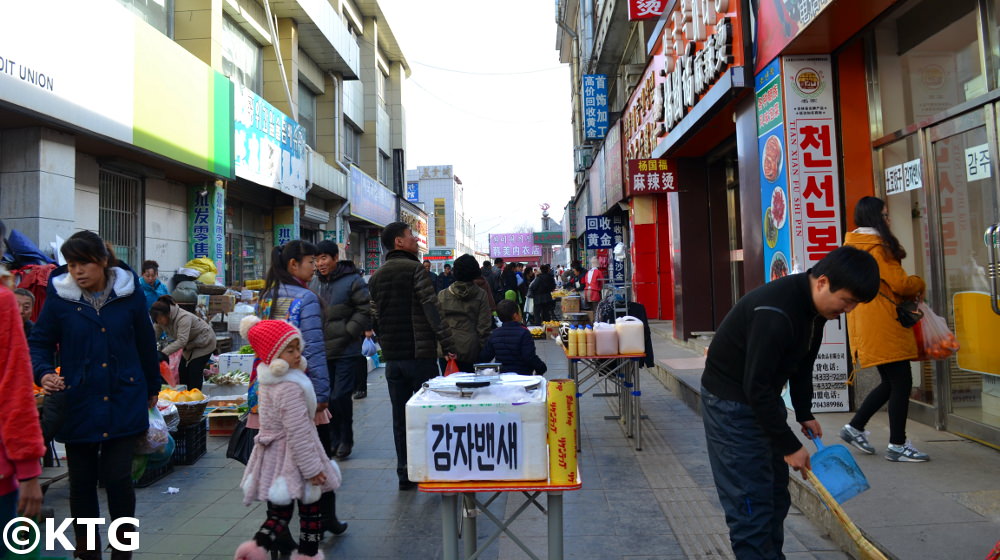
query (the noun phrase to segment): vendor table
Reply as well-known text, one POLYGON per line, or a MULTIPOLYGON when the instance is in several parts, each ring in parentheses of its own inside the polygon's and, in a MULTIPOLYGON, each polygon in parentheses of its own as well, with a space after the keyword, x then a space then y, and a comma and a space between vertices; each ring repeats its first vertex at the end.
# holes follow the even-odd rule
MULTIPOLYGON (((603 383, 606 388, 610 384, 616 392, 597 393, 593 396, 618 397, 619 415, 606 417, 606 419, 617 419, 623 424, 626 437, 634 438, 636 451, 642 449, 641 427, 641 395, 639 375, 639 365, 645 353, 601 356, 567 356, 569 373, 577 388, 577 418, 579 418, 579 397, 603 383)), ((578 430, 578 448, 580 443, 578 430)))
POLYGON ((508 527, 531 505, 538 507, 548 517, 548 560, 563 560, 563 492, 578 490, 583 486, 578 471, 575 483, 557 484, 546 481, 483 481, 461 482, 424 482, 419 484, 419 491, 441 494, 443 550, 443 560, 475 560, 504 532, 532 559, 540 560, 508 527), (508 519, 502 520, 488 510, 488 506, 504 492, 521 492, 526 499, 508 519), (481 512, 497 525, 498 530, 478 549, 476 520, 477 512, 481 512), (458 555, 458 526, 459 496, 462 496, 462 508, 465 513, 462 526, 463 556, 458 555), (547 511, 536 500, 543 492, 546 496, 547 511), (476 492, 493 493, 485 502, 479 500, 476 492))

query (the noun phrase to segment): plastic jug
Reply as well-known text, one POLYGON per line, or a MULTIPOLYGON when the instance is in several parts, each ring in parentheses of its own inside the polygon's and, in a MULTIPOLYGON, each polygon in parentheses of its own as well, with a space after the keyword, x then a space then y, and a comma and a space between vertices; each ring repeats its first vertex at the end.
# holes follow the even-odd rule
POLYGON ((596 341, 594 332, 590 325, 585 328, 586 346, 586 356, 596 356, 596 341))
POLYGON ((641 320, 631 316, 624 316, 616 320, 615 326, 618 337, 619 352, 622 354, 637 354, 645 352, 644 326, 641 320))
POLYGON ((567 356, 574 357, 578 355, 578 341, 577 330, 575 326, 569 328, 568 339, 567 356))
POLYGON ((615 325, 608 323, 603 323, 599 322, 594 324, 595 346, 596 355, 602 356, 617 355, 619 351, 618 346, 618 338, 615 325))

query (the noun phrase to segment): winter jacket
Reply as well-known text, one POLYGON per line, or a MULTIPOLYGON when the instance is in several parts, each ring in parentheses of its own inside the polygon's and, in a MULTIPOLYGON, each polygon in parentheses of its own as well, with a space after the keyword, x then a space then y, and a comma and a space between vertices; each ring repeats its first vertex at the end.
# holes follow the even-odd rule
POLYGON ((0 287, 0 394, 4 395, 4 404, 0 408, 0 497, 17 489, 19 481, 37 477, 41 472, 40 458, 46 453, 39 422, 39 418, 32 389, 31 361, 25 336, 19 327, 22 323, 15 296, 10 290, 0 287))
MULTIPOLYGON (((491 312, 495 311, 496 307, 496 303, 492 289, 488 281, 481 277, 474 279, 472 282, 486 293, 488 304, 491 312)), ((491 326, 492 328, 492 321, 491 326)))
POLYGON ((371 328, 371 315, 370 297, 367 285, 352 261, 344 260, 338 262, 334 270, 327 276, 317 274, 310 283, 310 289, 318 295, 324 306, 323 326, 326 356, 330 359, 347 356, 360 356, 365 331, 371 328))
POLYGON ((436 286, 438 292, 445 290, 449 287, 455 282, 455 278, 453 274, 443 274, 438 275, 436 279, 436 286))
POLYGON ((154 323, 154 334, 158 341, 164 330, 173 341, 160 351, 169 356, 178 350, 182 350, 182 356, 187 361, 208 355, 215 351, 217 342, 215 334, 210 325, 199 317, 175 305, 170 310, 168 325, 164 327, 154 323))
POLYGON ((485 280, 486 284, 488 285, 491 292, 496 292, 495 280, 493 271, 493 267, 489 266, 485 266, 480 269, 481 274, 481 278, 485 280))
POLYGON ((555 280, 551 273, 547 274, 540 273, 532 282, 529 287, 529 296, 533 298, 536 305, 544 305, 552 303, 554 300, 550 293, 555 290, 555 280))
POLYGON ((280 375, 270 369, 268 365, 261 363, 256 371, 259 384, 259 433, 255 436, 253 449, 242 478, 241 487, 244 493, 244 504, 249 505, 255 501, 269 501, 279 505, 287 505, 298 499, 305 503, 313 503, 319 500, 321 493, 334 490, 340 486, 341 478, 339 467, 326 456, 313 421, 317 407, 317 398, 311 381, 301 370, 291 369, 280 375), (321 486, 312 485, 307 481, 321 472, 326 475, 326 482, 321 486))
POLYGON ((701 381, 704 388, 721 399, 748 404, 752 410, 759 426, 768 436, 774 450, 782 455, 789 455, 803 446, 786 422, 786 406, 781 396, 784 385, 788 383, 791 402, 798 422, 814 420, 811 410, 813 391, 812 379, 814 362, 822 342, 826 319, 815 310, 808 271, 779 278, 744 295, 728 313, 717 330, 707 352, 705 367, 701 381))
POLYGON ((518 277, 513 266, 508 265, 502 272, 499 283, 500 287, 500 291, 504 293, 509 290, 518 291, 518 277))
POLYGON ((304 343, 303 355, 306 359, 308 365, 306 373, 312 381, 318 403, 329 403, 330 389, 330 380, 327 367, 323 329, 323 314, 319 297, 302 284, 281 284, 278 288, 278 297, 275 301, 270 292, 263 297, 258 310, 258 316, 264 319, 274 319, 285 320, 301 330, 304 343))
POLYGON ((373 326, 379 337, 384 360, 436 359, 438 343, 444 353, 454 352, 451 328, 442 320, 438 298, 429 274, 423 269, 416 256, 406 251, 394 250, 387 253, 385 262, 371 277, 369 287, 372 303, 373 326))
POLYGON ((41 386, 41 378, 46 374, 55 372, 54 356, 57 351, 66 393, 65 421, 54 438, 62 443, 93 443, 142 433, 148 429, 147 400, 160 392, 160 378, 154 333, 138 276, 122 263, 110 269, 115 276, 105 289, 111 291, 101 309, 95 309, 84 297, 81 289, 63 265, 53 272, 47 299, 29 340, 35 383, 41 386))
POLYGON ((908 299, 913 299, 925 291, 925 283, 919 276, 907 275, 899 261, 895 259, 872 228, 861 228, 846 234, 845 244, 869 252, 876 260, 879 266, 881 294, 869 303, 861 303, 847 315, 847 326, 854 367, 871 367, 887 363, 917 359, 917 349, 913 329, 903 327, 897 320, 895 303, 908 299))
POLYGON ((531 334, 523 324, 514 321, 510 321, 493 331, 479 357, 481 362, 490 362, 495 361, 501 363, 500 371, 529 375, 533 373, 540 375, 547 371, 547 366, 537 355, 531 334))
POLYGON ((143 279, 140 283, 144 293, 148 310, 158 298, 164 295, 168 295, 168 289, 158 278, 152 286, 143 279))
POLYGON ((584 285, 584 296, 587 302, 598 302, 601 298, 601 293, 605 280, 605 276, 602 270, 598 268, 592 268, 585 276, 584 285))
POLYGON ((472 282, 456 281, 448 288, 439 292, 438 297, 443 319, 451 331, 458 362, 475 363, 490 333, 492 315, 485 292, 472 282))

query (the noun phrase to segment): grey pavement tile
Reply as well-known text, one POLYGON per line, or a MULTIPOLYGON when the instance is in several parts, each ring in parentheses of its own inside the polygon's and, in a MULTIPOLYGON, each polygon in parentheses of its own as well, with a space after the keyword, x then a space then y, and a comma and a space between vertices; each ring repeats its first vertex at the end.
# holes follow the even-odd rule
POLYGON ((174 533, 180 535, 206 535, 218 537, 227 533, 237 522, 242 521, 245 517, 205 517, 199 516, 188 521, 175 529, 174 533))
POLYGON ((159 540, 149 547, 143 546, 143 550, 151 553, 170 554, 176 554, 191 558, 203 552, 214 542, 218 539, 218 536, 198 535, 185 535, 183 536, 176 536, 159 540))

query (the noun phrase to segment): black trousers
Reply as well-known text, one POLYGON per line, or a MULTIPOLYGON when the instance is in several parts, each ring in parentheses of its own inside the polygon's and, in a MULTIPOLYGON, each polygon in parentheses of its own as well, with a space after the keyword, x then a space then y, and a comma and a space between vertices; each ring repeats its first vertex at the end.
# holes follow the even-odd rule
MULTIPOLYGON (((106 491, 110 518, 135 517, 136 500, 132 479, 132 458, 138 436, 128 436, 97 443, 69 443, 65 445, 70 486, 70 513, 76 519, 101 517, 98 496, 98 480, 103 481, 106 491)), ((74 529, 79 550, 85 545, 86 526, 75 524, 74 529)))
POLYGON ((408 480, 407 467, 405 404, 414 393, 418 391, 424 382, 438 375, 438 366, 435 359, 415 359, 411 360, 393 360, 388 362, 386 368, 386 377, 391 404, 393 424, 393 434, 397 457, 397 475, 400 481, 408 480))
POLYGON ((862 431, 872 416, 884 405, 888 402, 888 411, 890 432, 889 443, 896 445, 904 445, 906 441, 906 434, 905 427, 908 415, 909 396, 912 388, 912 379, 909 361, 898 361, 877 366, 881 382, 865 399, 850 422, 851 426, 862 431))
POLYGON ((187 362, 182 356, 179 366, 179 383, 187 385, 189 390, 196 388, 200 390, 203 388, 204 378, 204 370, 211 354, 195 358, 187 362))
POLYGON ((328 369, 330 373, 332 384, 331 396, 329 406, 332 416, 330 427, 330 441, 331 451, 335 451, 341 443, 353 446, 354 442, 353 427, 353 405, 352 394, 356 386, 357 371, 359 362, 364 363, 365 357, 359 355, 334 358, 327 360, 328 369))
POLYGON ((358 360, 355 371, 355 383, 354 392, 367 391, 367 378, 368 374, 367 361, 365 357, 361 356, 360 360, 358 360))

